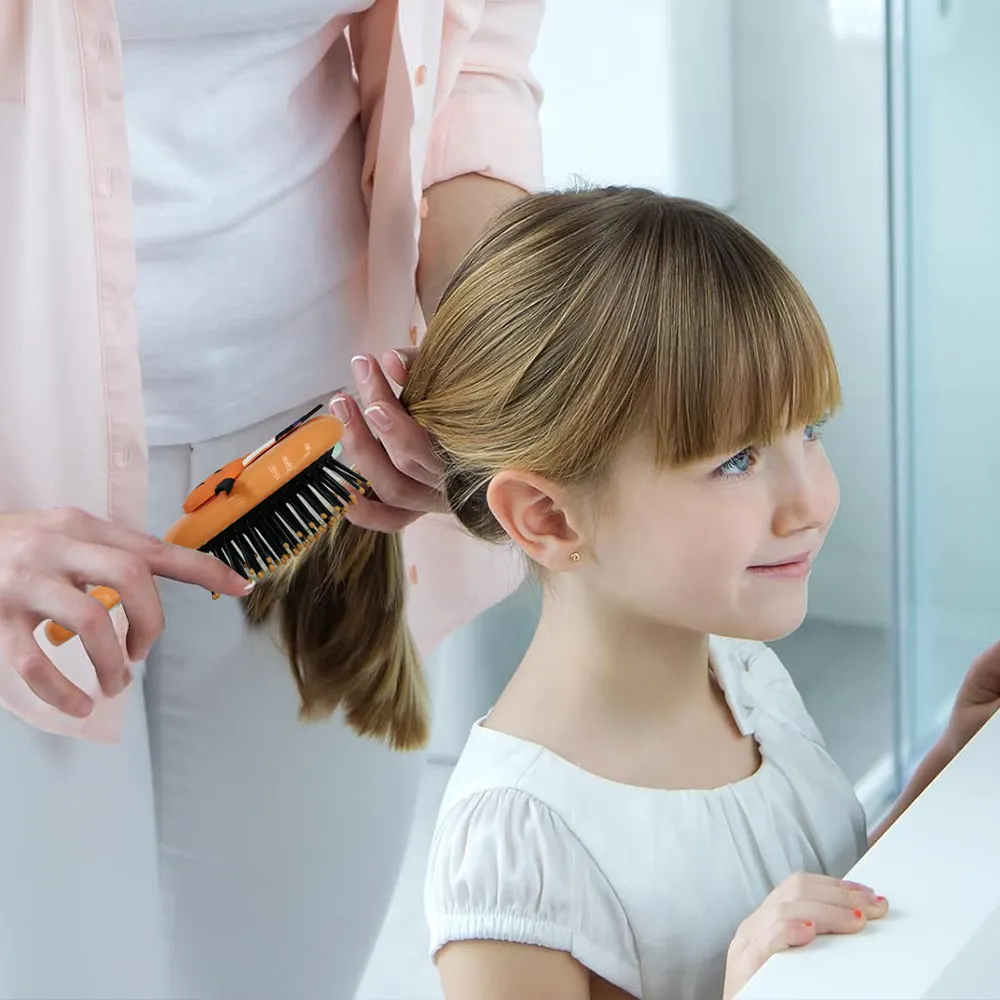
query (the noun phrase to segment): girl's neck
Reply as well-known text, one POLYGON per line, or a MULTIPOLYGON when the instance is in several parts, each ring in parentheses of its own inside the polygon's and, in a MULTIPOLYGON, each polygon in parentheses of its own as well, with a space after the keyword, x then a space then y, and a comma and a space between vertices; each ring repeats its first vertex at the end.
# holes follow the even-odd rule
POLYGON ((510 687, 531 690, 541 712, 549 698, 546 693, 579 716, 597 712, 606 718, 618 717, 641 726, 644 720, 657 725, 705 708, 714 699, 708 666, 708 638, 705 634, 665 625, 586 598, 585 594, 565 590, 558 593, 546 592, 538 631, 510 687))

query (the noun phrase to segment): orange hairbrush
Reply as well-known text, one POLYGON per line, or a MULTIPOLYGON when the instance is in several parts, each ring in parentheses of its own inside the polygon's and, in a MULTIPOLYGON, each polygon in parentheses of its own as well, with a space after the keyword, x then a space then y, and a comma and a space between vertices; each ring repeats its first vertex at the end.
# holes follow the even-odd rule
MULTIPOLYGON (((316 416, 319 405, 249 455, 231 461, 201 482, 182 504, 185 514, 164 536, 165 541, 212 554, 248 580, 260 580, 308 549, 368 487, 367 481, 338 460, 344 427, 340 421, 329 415, 316 416)), ((48 641, 57 647, 75 636, 71 630, 50 621, 44 630, 48 641)), ((122 600, 115 590, 101 586, 88 591, 90 596, 100 601, 109 611, 122 600)))

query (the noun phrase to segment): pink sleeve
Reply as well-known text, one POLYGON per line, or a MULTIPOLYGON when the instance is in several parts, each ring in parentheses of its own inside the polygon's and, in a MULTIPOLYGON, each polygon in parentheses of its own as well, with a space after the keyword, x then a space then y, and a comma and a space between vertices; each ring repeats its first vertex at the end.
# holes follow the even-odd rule
POLYGON ((480 21, 466 44, 454 84, 435 118, 422 180, 424 188, 466 173, 479 173, 528 190, 537 190, 543 185, 539 109, 543 93, 530 71, 530 59, 537 41, 545 0, 485 0, 480 21))

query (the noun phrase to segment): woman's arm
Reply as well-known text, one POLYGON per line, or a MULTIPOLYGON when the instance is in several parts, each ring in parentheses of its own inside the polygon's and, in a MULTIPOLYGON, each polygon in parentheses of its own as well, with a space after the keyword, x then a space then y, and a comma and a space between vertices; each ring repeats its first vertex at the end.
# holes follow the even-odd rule
MULTIPOLYGON (((447 94, 434 119, 422 180, 425 197, 417 274, 417 290, 425 317, 430 319, 455 268, 495 212, 505 204, 542 185, 539 109, 542 95, 529 67, 541 22, 544 0, 484 0, 479 19, 462 45, 462 60, 441 83, 447 94)), ((358 469, 373 483, 382 503, 359 503, 351 508, 349 519, 372 530, 397 531, 429 511, 445 507, 437 489, 440 470, 425 435, 402 408, 378 364, 385 364, 397 383, 405 380, 404 362, 387 357, 367 360, 362 377, 356 376, 362 408, 376 413, 380 424, 376 438, 348 395, 332 401, 332 409, 347 425, 343 444, 358 469), (415 478, 413 470, 427 469, 415 478)), ((366 137, 363 189, 370 198, 380 129, 395 5, 379 1, 350 22, 351 45, 360 87, 362 127, 366 137)), ((445 38, 463 33, 466 25, 444 25, 445 38)), ((402 347, 406 340, 406 330, 393 333, 402 347)))
POLYGON ((979 656, 970 667, 959 691, 945 732, 923 759, 887 818, 877 829, 870 842, 876 842, 976 734, 1000 707, 1000 643, 996 643, 979 656))
POLYGON ((466 174, 435 184, 426 191, 427 214, 423 224, 421 235, 417 287, 424 314, 429 317, 434 313, 446 286, 462 258, 496 212, 506 204, 522 196, 524 190, 509 183, 479 174, 466 174))
POLYGON ((567 953, 534 946, 494 941, 461 941, 448 944, 439 952, 436 961, 446 1000, 571 1000, 590 1000, 589 971, 577 962, 567 953))
POLYGON ((426 202, 421 241, 418 288, 425 315, 429 320, 453 271, 495 212, 508 202, 542 185, 542 162, 539 114, 542 92, 530 69, 530 61, 536 45, 544 7, 542 0, 485 0, 481 17, 465 45, 462 62, 448 97, 435 117, 422 179, 426 202))
POLYGON ((953 755, 943 742, 938 742, 924 757, 886 818, 870 837, 869 846, 873 845, 911 805, 950 761, 953 755))

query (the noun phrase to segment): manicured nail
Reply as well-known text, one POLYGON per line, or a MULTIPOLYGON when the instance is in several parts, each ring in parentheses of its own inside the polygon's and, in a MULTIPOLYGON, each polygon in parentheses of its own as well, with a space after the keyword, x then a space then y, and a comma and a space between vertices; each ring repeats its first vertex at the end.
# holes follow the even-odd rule
POLYGON ((350 405, 345 397, 341 396, 335 396, 331 402, 331 408, 334 416, 342 422, 346 426, 350 423, 351 410, 350 405))
POLYGON ((388 414, 384 411, 380 405, 375 404, 365 409, 364 414, 378 430, 385 432, 391 427, 391 419, 388 414))
POLYGON ((248 594, 253 591, 257 584, 257 580, 249 580, 244 588, 243 593, 248 594))
POLYGON ((351 359, 352 370, 356 380, 360 383, 366 382, 370 376, 371 368, 368 357, 364 355, 358 355, 351 359))
POLYGON ((886 902, 886 897, 881 895, 876 895, 874 898, 876 903, 881 904, 886 902))
POLYGON ((392 350, 392 354, 396 357, 405 372, 408 370, 408 360, 400 351, 396 350, 392 350))
POLYGON ((857 919, 861 919, 865 916, 862 910, 857 909, 853 911, 853 916, 857 919))
POLYGON ((803 926, 809 929, 813 928, 814 924, 813 920, 803 920, 803 926))

